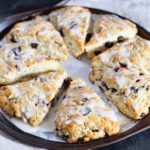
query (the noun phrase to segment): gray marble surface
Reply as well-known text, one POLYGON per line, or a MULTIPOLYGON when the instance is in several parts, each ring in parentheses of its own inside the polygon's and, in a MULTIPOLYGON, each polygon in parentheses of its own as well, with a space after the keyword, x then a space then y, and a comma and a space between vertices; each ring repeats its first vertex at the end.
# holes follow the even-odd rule
MULTIPOLYGON (((117 13, 131 19, 139 24, 149 31, 150 31, 150 0, 71 0, 66 4, 69 5, 79 5, 93 7, 102 9, 117 13)), ((20 12, 34 9, 46 6, 50 6, 50 0, 25 0, 27 1, 19 0, 0 0, 0 18, 13 14, 20 12)), ((150 150, 150 129, 138 134, 125 140, 107 147, 100 149, 101 150, 150 150)), ((0 130, 0 150, 42 150, 42 149, 29 146, 23 144, 14 139, 0 130)))

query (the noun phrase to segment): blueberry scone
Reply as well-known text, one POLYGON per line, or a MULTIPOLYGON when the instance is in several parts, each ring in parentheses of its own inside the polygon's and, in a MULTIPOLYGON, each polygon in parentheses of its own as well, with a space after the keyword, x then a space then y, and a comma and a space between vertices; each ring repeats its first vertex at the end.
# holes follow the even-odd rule
POLYGON ((106 106, 99 96, 90 88, 86 87, 85 83, 82 79, 78 78, 77 78, 72 81, 62 102, 56 114, 55 122, 56 126, 57 133, 61 136, 63 136, 70 143, 74 143, 80 140, 82 140, 85 142, 96 139, 101 138, 105 136, 105 134, 112 135, 118 133, 119 131, 120 126, 114 113, 111 109, 110 107, 106 106))
POLYGON ((90 39, 87 43, 85 47, 88 57, 91 58, 95 55, 99 54, 102 51, 107 49, 111 47, 116 43, 119 42, 119 43, 129 39, 133 39, 135 36, 137 32, 137 30, 136 25, 132 23, 128 20, 119 18, 118 16, 112 15, 99 15, 94 23, 93 28, 92 35, 90 39))
POLYGON ((34 126, 38 126, 43 120, 48 113, 51 107, 58 98, 61 93, 65 90, 68 85, 69 81, 69 77, 67 73, 65 71, 61 70, 59 71, 52 72, 44 74, 43 74, 28 81, 17 83, 13 85, 9 85, 0 87, 0 107, 8 114, 13 117, 19 118, 25 122, 27 122, 31 125, 34 126))
POLYGON ((108 50, 97 56, 93 59, 92 68, 92 70, 89 77, 90 77, 91 82, 92 81, 100 87, 110 101, 111 101, 119 108, 121 112, 130 117, 134 119, 140 119, 146 115, 148 114, 150 105, 150 59, 149 55, 150 51, 150 42, 139 37, 136 37, 136 39, 128 41, 124 43, 120 44, 118 44, 108 50))
POLYGON ((25 21, 17 23, 14 26, 11 30, 6 36, 6 38, 7 42, 16 43, 21 43, 29 46, 32 48, 37 49, 37 51, 40 51, 49 55, 49 57, 62 61, 64 61, 68 59, 68 53, 67 48, 64 41, 59 32, 55 30, 54 26, 48 21, 39 16, 38 16, 34 19, 29 21, 25 21))
POLYGON ((55 60, 50 58, 48 54, 44 54, 37 50, 25 45, 16 43, 17 44, 11 43, 10 44, 6 44, 0 47, 0 83, 1 85, 13 83, 14 82, 21 79, 26 76, 33 75, 37 75, 35 74, 46 72, 46 71, 57 70, 60 68, 60 64, 55 60))
POLYGON ((60 9, 59 9, 50 13, 49 18, 50 20, 56 28, 62 32, 62 36, 63 36, 68 47, 73 53, 75 57, 79 57, 83 52, 84 54, 84 49, 85 41, 87 33, 89 27, 91 14, 89 10, 85 8, 76 6, 70 6, 60 9))

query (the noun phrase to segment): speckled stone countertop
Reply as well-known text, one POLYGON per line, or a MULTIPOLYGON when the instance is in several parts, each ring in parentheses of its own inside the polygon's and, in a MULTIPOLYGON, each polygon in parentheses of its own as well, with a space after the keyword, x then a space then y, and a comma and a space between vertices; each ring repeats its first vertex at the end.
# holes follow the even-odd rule
MULTIPOLYGON (((129 18, 142 26, 150 32, 150 0, 71 0, 66 4, 69 5, 79 5, 93 7, 102 9, 117 13, 128 18, 129 18)), ((0 0, 0 18, 13 14, 21 12, 35 9, 47 6, 50 6, 50 0, 0 0)), ((107 147, 97 150, 150 150, 150 129, 147 130, 142 132, 125 140, 107 147)), ((0 130, 0 150, 42 150, 42 149, 29 146, 23 144, 14 139, 0 130)))

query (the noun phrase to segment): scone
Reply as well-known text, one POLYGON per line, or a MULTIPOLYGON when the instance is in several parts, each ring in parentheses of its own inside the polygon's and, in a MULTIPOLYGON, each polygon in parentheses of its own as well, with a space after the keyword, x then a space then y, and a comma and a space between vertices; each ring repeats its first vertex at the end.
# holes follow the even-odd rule
POLYGON ((100 87, 104 92, 108 99, 114 103, 120 110, 123 113, 129 117, 133 118, 134 119, 140 119, 146 115, 148 114, 150 105, 150 59, 149 55, 150 51, 150 42, 139 37, 135 37, 137 38, 121 44, 118 44, 108 50, 97 56, 93 59, 92 68, 92 70, 89 77, 90 77, 91 82, 92 81, 100 87))
POLYGON ((40 51, 47 54, 48 55, 52 58, 54 58, 61 61, 64 61, 68 59, 68 53, 67 48, 63 39, 58 31, 56 31, 52 24, 48 21, 39 16, 38 16, 34 19, 29 21, 25 21, 17 23, 14 26, 11 30, 6 36, 6 41, 10 43, 21 43, 29 46, 29 47, 37 49, 37 51, 40 51))
POLYGON ((62 35, 63 36, 68 47, 73 53, 75 57, 79 57, 80 55, 84 53, 84 49, 85 41, 86 37, 90 22, 91 12, 87 9, 82 7, 74 6, 69 6, 64 8, 56 10, 49 14, 49 19, 57 29, 61 31, 62 35))
POLYGON ((58 70, 60 67, 60 65, 56 60, 52 59, 51 58, 52 55, 50 56, 46 54, 43 54, 40 50, 34 49, 28 46, 22 44, 16 43, 17 44, 9 43, 11 44, 6 44, 0 47, 0 83, 1 85, 8 84, 12 83, 21 79, 26 76, 34 75, 48 71, 54 70, 58 70))
POLYGON ((57 133, 61 136, 63 136, 70 143, 74 143, 80 140, 82 140, 85 142, 96 139, 104 137, 106 133, 110 136, 115 134, 119 132, 119 130, 120 126, 114 113, 111 109, 110 107, 106 106, 99 96, 90 88, 86 87, 85 83, 82 79, 78 78, 75 78, 71 83, 65 97, 64 98, 61 105, 60 106, 57 111, 55 121, 57 133))
POLYGON ((19 118, 25 122, 27 122, 31 125, 34 126, 38 126, 43 120, 48 113, 52 105, 54 105, 55 100, 57 100, 60 94, 65 90, 68 85, 69 81, 69 77, 67 73, 65 71, 61 70, 60 71, 52 72, 45 74, 43 74, 28 81, 17 83, 13 85, 9 85, 0 87, 0 107, 8 114, 13 117, 19 118))
POLYGON ((96 55, 105 50, 111 47, 117 42, 124 42, 125 40, 132 39, 134 38, 137 32, 137 30, 136 25, 132 23, 128 20, 122 19, 117 16, 113 15, 102 15, 102 14, 98 16, 95 22, 94 22, 92 35, 90 39, 87 43, 85 47, 88 57, 91 58, 96 55))

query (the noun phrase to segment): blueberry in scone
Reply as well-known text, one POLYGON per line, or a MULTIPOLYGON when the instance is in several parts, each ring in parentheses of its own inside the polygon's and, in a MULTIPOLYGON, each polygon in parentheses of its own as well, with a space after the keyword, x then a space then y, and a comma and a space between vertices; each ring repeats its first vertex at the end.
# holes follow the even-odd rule
POLYGON ((51 57, 52 59, 56 59, 60 61, 64 61, 68 59, 68 51, 65 43, 59 32, 55 30, 54 26, 48 21, 40 16, 36 16, 36 18, 28 21, 24 21, 22 22, 16 23, 9 33, 6 36, 6 41, 9 43, 19 43, 24 44, 32 48, 37 49, 37 51, 39 51, 45 53, 51 57))
POLYGON ((70 78, 66 72, 62 70, 57 71, 43 74, 32 79, 31 80, 18 83, 12 85, 8 85, 0 87, 0 107, 8 114, 12 117, 15 117, 20 119, 24 121, 24 122, 28 122, 31 126, 38 126, 44 119, 50 110, 50 109, 54 103, 58 98, 62 92, 66 89, 69 83, 70 79, 70 78))
POLYGON ((120 126, 114 113, 110 107, 106 106, 100 97, 90 88, 88 88, 83 80, 79 78, 77 78, 72 81, 62 102, 59 107, 55 118, 56 130, 59 135, 63 137, 70 143, 74 143, 80 140, 82 140, 85 142, 96 139, 104 137, 106 133, 110 136, 115 134, 119 132, 119 128, 120 126))
POLYGON ((61 34, 63 37, 69 49, 71 50, 75 57, 80 57, 80 55, 84 53, 84 48, 86 37, 90 23, 91 12, 86 8, 81 7, 77 6, 69 6, 64 8, 56 10, 49 14, 49 19, 58 30, 60 30, 61 34))
POLYGON ((92 37, 90 38, 85 47, 87 54, 87 55, 89 58, 93 58, 94 56, 107 49, 112 47, 115 43, 121 43, 127 40, 132 39, 134 38, 137 32, 137 30, 136 25, 131 22, 128 20, 119 18, 119 17, 114 15, 110 15, 100 14, 97 18, 93 25, 92 37))
POLYGON ((92 64, 92 70, 89 76, 91 81, 100 87, 105 94, 107 98, 111 101, 119 108, 121 112, 130 117, 134 119, 140 119, 149 113, 150 101, 149 96, 150 98, 150 59, 149 55, 150 49, 150 42, 146 40, 139 37, 137 37, 133 40, 130 40, 121 44, 118 44, 94 58, 92 64))

